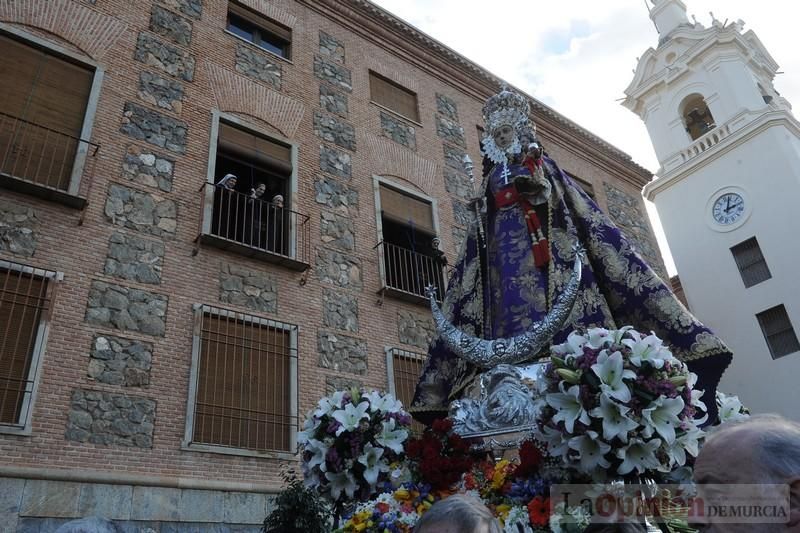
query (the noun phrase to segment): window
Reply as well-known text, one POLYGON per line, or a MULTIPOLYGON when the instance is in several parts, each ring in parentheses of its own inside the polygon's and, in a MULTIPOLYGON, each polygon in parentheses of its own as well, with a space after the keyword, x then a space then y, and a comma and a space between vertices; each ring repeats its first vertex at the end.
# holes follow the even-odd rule
POLYGON ((17 264, 0 261, 0 432, 27 433, 30 429, 30 419, 37 381, 37 376, 47 334, 47 327, 52 296, 51 280, 57 277, 55 273, 17 264))
POLYGON ((370 96, 372 101, 406 118, 419 122, 419 118, 416 93, 409 90, 379 75, 374 72, 370 71, 369 75, 370 83, 370 96))
POLYGON ((784 305, 779 305, 757 314, 757 318, 773 359, 777 359, 794 352, 800 351, 800 345, 784 305))
POLYGON ((686 130, 692 140, 696 140, 716 126, 713 117, 709 108, 703 97, 697 93, 686 98, 681 108, 681 112, 686 130))
MULTIPOLYGON (((390 347, 387 351, 387 362, 389 386, 389 392, 402 402, 404 408, 407 412, 412 402, 417 383, 422 372, 426 357, 425 355, 390 347)), ((417 435, 422 435, 425 426, 417 421, 412 421, 412 432, 417 435)))
POLYGON ((297 427, 297 369, 296 326, 237 313, 209 306, 199 306, 196 311, 199 324, 195 339, 189 409, 193 414, 187 421, 187 441, 193 446, 201 445, 258 452, 293 452, 295 447, 294 437, 297 427))
POLYGON ((239 4, 231 2, 228 9, 227 24, 227 30, 243 39, 252 43, 261 48, 286 59, 291 59, 291 29, 281 25, 239 4))
POLYGON ((224 120, 218 122, 216 133, 217 150, 212 159, 209 181, 204 191, 205 211, 201 240, 219 247, 233 250, 301 270, 307 266, 309 250, 309 217, 291 210, 296 173, 292 163, 292 147, 288 142, 262 135, 239 124, 224 120))
POLYGON ((732 253, 746 288, 748 288, 771 278, 771 273, 761 251, 755 236, 731 248, 732 253))
POLYGON ((84 128, 91 95, 95 92, 95 70, 21 41, 0 34, 0 92, 3 96, 0 100, 0 175, 15 181, 3 180, 9 186, 42 195, 44 188, 76 195, 86 155, 93 156, 98 146, 81 139, 88 132, 84 128), (24 183, 35 184, 35 189, 26 188, 24 183))
POLYGON ((571 178, 591 199, 596 201, 595 191, 593 185, 589 182, 569 172, 564 173, 571 178))
POLYGON ((436 231, 434 226, 433 207, 431 201, 414 196, 380 182, 378 189, 381 220, 380 236, 382 247, 382 261, 384 288, 394 295, 413 301, 425 301, 425 287, 431 284, 436 286, 440 300, 444 290, 444 268, 446 260, 442 251, 435 245, 436 231))

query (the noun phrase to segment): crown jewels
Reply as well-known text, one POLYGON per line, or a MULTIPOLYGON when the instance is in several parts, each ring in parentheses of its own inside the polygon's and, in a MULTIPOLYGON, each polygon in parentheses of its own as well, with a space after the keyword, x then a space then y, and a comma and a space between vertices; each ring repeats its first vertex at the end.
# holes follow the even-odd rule
POLYGON ((483 108, 483 116, 488 133, 494 131, 498 126, 509 125, 517 129, 518 126, 528 120, 529 110, 529 103, 525 97, 508 89, 509 88, 504 85, 500 92, 488 98, 483 108))

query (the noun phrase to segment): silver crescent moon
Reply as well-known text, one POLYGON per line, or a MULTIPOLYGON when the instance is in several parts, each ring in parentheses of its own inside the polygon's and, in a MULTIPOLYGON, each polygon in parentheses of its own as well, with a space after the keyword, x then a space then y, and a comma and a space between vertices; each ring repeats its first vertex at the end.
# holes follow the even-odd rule
POLYGON ((439 336, 447 347, 457 356, 481 368, 491 368, 501 364, 518 364, 529 359, 538 353, 562 327, 570 315, 576 301, 581 280, 582 262, 586 251, 577 243, 574 247, 575 257, 572 276, 553 307, 541 322, 536 323, 525 333, 511 338, 483 339, 470 335, 453 325, 444 315, 436 301, 436 291, 434 286, 426 287, 436 328, 439 336))

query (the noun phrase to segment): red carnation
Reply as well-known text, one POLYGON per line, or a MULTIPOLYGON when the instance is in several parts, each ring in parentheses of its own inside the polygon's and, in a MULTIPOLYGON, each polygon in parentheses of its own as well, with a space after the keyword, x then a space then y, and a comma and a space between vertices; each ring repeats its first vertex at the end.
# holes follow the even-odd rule
POLYGON ((543 456, 541 452, 531 440, 527 440, 521 445, 519 453, 520 463, 517 467, 514 473, 514 477, 529 477, 536 473, 543 461, 543 456))
POLYGON ((548 525, 550 516, 550 498, 544 499, 540 496, 535 496, 529 503, 527 507, 531 524, 538 527, 544 527, 548 525))

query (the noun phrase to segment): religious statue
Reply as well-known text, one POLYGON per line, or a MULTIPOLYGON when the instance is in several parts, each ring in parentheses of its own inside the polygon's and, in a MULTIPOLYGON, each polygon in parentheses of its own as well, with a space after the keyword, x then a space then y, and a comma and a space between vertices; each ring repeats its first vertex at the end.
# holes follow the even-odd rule
POLYGON ((570 331, 595 327, 617 329, 630 324, 639 331, 653 331, 700 377, 696 388, 703 390, 711 421, 715 418, 715 388, 732 356, 725 344, 692 316, 657 275, 636 252, 632 245, 596 203, 547 156, 537 139, 535 129, 529 117, 529 105, 526 97, 505 88, 488 99, 482 111, 487 130, 483 140, 483 178, 478 197, 471 203, 476 215, 454 268, 440 313, 434 300, 432 307, 439 334, 433 341, 409 411, 423 423, 446 416, 452 402, 461 398, 469 386, 486 383, 478 375, 500 364, 516 365, 548 357, 550 345, 564 343, 570 331))

